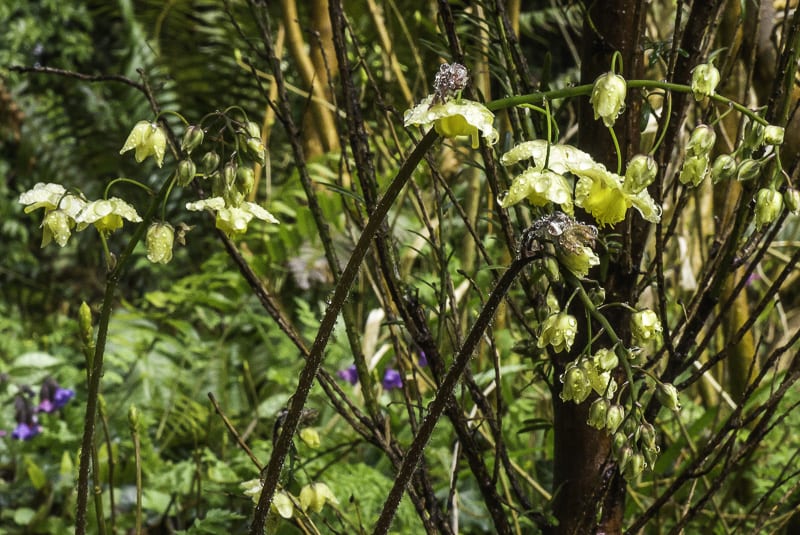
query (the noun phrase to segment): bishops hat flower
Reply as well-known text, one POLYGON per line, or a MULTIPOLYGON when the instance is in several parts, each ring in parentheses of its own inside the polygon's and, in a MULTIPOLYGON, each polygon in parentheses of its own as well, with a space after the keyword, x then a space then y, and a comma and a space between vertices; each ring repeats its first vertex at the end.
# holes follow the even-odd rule
POLYGON ((279 224, 278 220, 267 210, 255 203, 249 202, 243 202, 236 206, 226 204, 225 198, 219 197, 212 197, 204 200, 187 203, 186 208, 191 211, 201 211, 207 209, 216 212, 216 227, 229 236, 244 233, 247 229, 249 222, 254 218, 262 220, 270 223, 279 224))
POLYGON ((122 154, 130 150, 135 150, 135 158, 137 162, 141 162, 149 156, 153 156, 158 166, 161 167, 165 156, 167 138, 163 127, 157 123, 153 123, 146 121, 140 121, 135 125, 119 153, 122 154))
POLYGON ((77 217, 76 220, 79 230, 91 224, 95 226, 97 230, 103 233, 109 233, 115 231, 123 226, 123 219, 133 222, 141 222, 142 219, 133 207, 126 202, 116 197, 89 202, 77 217))

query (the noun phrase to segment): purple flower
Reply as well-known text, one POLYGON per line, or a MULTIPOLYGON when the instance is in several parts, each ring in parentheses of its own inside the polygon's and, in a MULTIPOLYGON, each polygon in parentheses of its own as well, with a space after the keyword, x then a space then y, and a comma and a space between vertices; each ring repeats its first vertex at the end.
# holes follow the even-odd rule
POLYGON ((38 412, 50 413, 60 409, 75 395, 75 391, 71 389, 62 388, 54 378, 48 376, 45 380, 40 390, 40 403, 37 409, 38 412))
POLYGON ((382 384, 384 389, 389 390, 396 388, 401 388, 403 384, 401 375, 398 371, 391 368, 387 368, 385 372, 383 377, 382 384))
POLYGON ((355 365, 351 365, 344 369, 337 371, 336 374, 339 378, 350 383, 350 384, 354 385, 358 383, 358 376, 355 365))
POLYGON ((16 427, 12 432, 11 436, 15 439, 25 441, 30 439, 41 433, 42 427, 36 423, 34 418, 34 423, 30 424, 23 422, 18 423, 16 427))
POLYGON ((428 362, 426 354, 424 351, 420 350, 419 354, 418 355, 418 365, 421 367, 426 367, 428 366, 428 362))

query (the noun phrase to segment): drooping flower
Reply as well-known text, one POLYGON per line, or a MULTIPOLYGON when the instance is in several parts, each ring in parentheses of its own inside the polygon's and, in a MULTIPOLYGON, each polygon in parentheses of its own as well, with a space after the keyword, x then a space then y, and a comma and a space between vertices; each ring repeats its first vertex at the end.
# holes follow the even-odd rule
POLYGON ((397 388, 402 388, 403 382, 401 374, 396 370, 392 368, 387 368, 384 373, 384 376, 382 381, 382 385, 385 390, 389 390, 397 388))
POLYGON ((657 314, 652 310, 646 309, 635 312, 631 317, 630 327, 633 338, 638 343, 642 344, 657 338, 662 333, 662 326, 657 314))
POLYGON ((562 312, 549 315, 541 325, 541 331, 536 345, 541 349, 551 344, 555 353, 569 350, 573 344, 577 331, 577 319, 573 316, 562 312))
POLYGON ((594 119, 602 118, 605 125, 609 128, 613 126, 616 119, 625 106, 625 102, 627 86, 625 79, 623 77, 612 72, 607 72, 596 79, 591 95, 590 100, 592 106, 594 110, 594 119))
POLYGON ((147 256, 148 260, 154 263, 160 263, 165 264, 171 261, 173 255, 174 233, 173 227, 167 223, 155 222, 149 228, 146 235, 146 242, 147 256))
POLYGON ((65 246, 76 223, 76 218, 86 205, 86 201, 75 195, 67 192, 63 185, 52 183, 37 183, 34 188, 25 192, 20 195, 19 202, 26 205, 24 211, 28 213, 40 208, 44 208, 45 214, 42 225, 43 231, 42 248, 54 240, 61 246, 65 246))
POLYGON ((40 425, 29 400, 24 394, 18 394, 15 398, 14 402, 16 426, 11 435, 14 439, 26 441, 41 433, 42 429, 40 425))
POLYGON ((270 223, 279 224, 279 221, 268 211, 255 203, 249 202, 243 202, 237 206, 229 206, 222 197, 214 197, 194 202, 187 203, 186 208, 191 211, 201 211, 205 209, 209 209, 216 212, 216 227, 229 236, 244 233, 247 229, 249 222, 254 218, 263 220, 270 223))
POLYGON ((563 384, 562 392, 560 394, 561 401, 573 401, 578 405, 587 399, 592 390, 590 382, 585 370, 573 362, 569 364, 566 370, 559 378, 563 384))
POLYGON ((693 71, 691 87, 695 100, 700 101, 705 97, 715 95, 715 90, 721 79, 719 71, 712 63, 698 65, 693 71))
POLYGON ((573 214, 572 188, 563 176, 552 171, 530 168, 514 178, 508 193, 500 201, 500 206, 506 208, 518 203, 521 199, 526 199, 534 206, 544 206, 551 202, 560 205, 562 210, 571 215, 573 214))
POLYGON ((75 391, 71 389, 61 387, 57 381, 51 377, 47 377, 42 384, 39 395, 40 401, 37 412, 51 413, 64 407, 68 401, 75 396, 75 391))
POLYGON ((784 140, 785 130, 784 128, 776 125, 770 125, 765 128, 764 140, 767 144, 772 145, 778 145, 782 144, 784 140))
POLYGON ((11 435, 13 439, 25 441, 29 440, 41 433, 42 429, 41 425, 37 424, 34 417, 34 422, 30 424, 23 422, 18 423, 14 430, 12 431, 11 435))
POLYGON ((310 509, 312 512, 320 513, 326 503, 339 504, 337 499, 329 487, 324 483, 317 482, 306 485, 301 489, 299 496, 300 507, 305 511, 310 509))
POLYGON ((359 379, 358 378, 357 370, 355 365, 351 365, 346 368, 336 372, 337 377, 353 385, 357 384, 359 379))
POLYGON ((643 189, 637 193, 625 192, 622 177, 607 170, 602 164, 594 163, 594 165, 571 169, 572 173, 579 177, 575 190, 575 203, 591 214, 600 226, 613 225, 624 219, 628 208, 632 206, 637 209, 644 219, 651 222, 660 222, 661 209, 655 202, 647 191, 643 189))
POLYGON ((418 365, 421 367, 427 367, 428 365, 428 361, 426 353, 424 351, 420 350, 418 356, 418 365))
POLYGON ((755 220, 755 227, 760 230, 763 227, 773 222, 780 214, 783 208, 783 198, 779 192, 770 188, 761 188, 756 195, 755 220))
POLYGON ((151 123, 147 121, 140 121, 135 125, 119 153, 122 154, 130 150, 135 150, 135 158, 137 162, 141 162, 149 156, 153 155, 158 167, 162 166, 165 154, 167 138, 162 126, 156 123, 151 123))
POLYGON ((490 110, 480 103, 464 99, 450 100, 435 104, 436 95, 429 95, 419 104, 404 113, 404 126, 419 125, 427 129, 432 125, 441 136, 450 138, 462 136, 470 136, 472 148, 479 148, 479 134, 492 146, 500 136, 493 126, 494 115, 490 110))

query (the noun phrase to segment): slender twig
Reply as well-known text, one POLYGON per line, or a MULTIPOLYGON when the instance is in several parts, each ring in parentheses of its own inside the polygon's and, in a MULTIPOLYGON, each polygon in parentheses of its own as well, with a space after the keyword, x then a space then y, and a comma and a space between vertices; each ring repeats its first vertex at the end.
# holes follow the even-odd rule
POLYGON ((248 456, 260 472, 263 468, 263 466, 256 456, 252 452, 248 446, 241 437, 232 423, 223 412, 213 393, 211 391, 207 394, 215 410, 232 436, 239 446, 248 456))
POLYGON ((73 71, 45 66, 10 66, 9 70, 22 73, 55 75, 66 77, 92 83, 103 82, 116 82, 128 85, 144 93, 147 92, 144 85, 122 75, 90 75, 73 71))

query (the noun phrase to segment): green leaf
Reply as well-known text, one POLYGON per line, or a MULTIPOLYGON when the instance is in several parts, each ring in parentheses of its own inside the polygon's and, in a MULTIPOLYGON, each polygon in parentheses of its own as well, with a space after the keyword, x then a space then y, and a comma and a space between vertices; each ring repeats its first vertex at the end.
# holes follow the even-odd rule
POLYGON ((58 358, 48 353, 42 352, 30 352, 19 356, 13 363, 12 368, 18 369, 21 368, 34 368, 38 369, 45 368, 49 368, 61 364, 61 359, 58 358))

